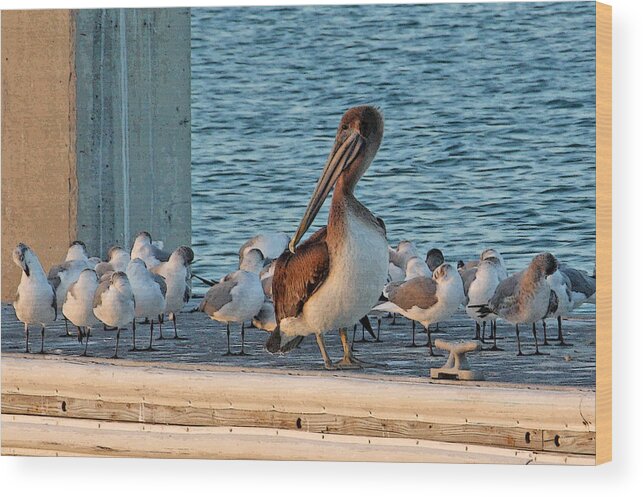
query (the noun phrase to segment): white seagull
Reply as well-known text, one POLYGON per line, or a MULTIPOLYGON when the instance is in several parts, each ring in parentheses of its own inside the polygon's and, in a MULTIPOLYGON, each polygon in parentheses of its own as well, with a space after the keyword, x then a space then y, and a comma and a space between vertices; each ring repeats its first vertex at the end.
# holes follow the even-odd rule
POLYGON ((163 277, 153 273, 148 270, 145 264, 141 259, 135 258, 128 265, 126 273, 130 283, 135 299, 135 319, 132 320, 133 342, 132 351, 137 351, 135 336, 136 326, 136 319, 144 319, 150 321, 150 339, 148 348, 145 350, 152 350, 154 321, 157 320, 160 326, 161 316, 165 311, 167 287, 165 279, 163 277))
POLYGON ((255 327, 266 331, 271 332, 276 328, 276 318, 274 305, 271 301, 266 299, 262 305, 260 310, 258 314, 253 318, 252 322, 255 327))
POLYGON ((131 259, 139 258, 143 260, 148 268, 151 268, 161 263, 169 260, 170 254, 157 247, 158 244, 153 243, 150 233, 146 231, 140 231, 136 237, 130 255, 131 259))
POLYGON ((547 337, 546 318, 556 318, 558 326, 558 337, 560 346, 570 346, 571 344, 566 343, 563 338, 562 331, 562 318, 570 314, 574 307, 574 303, 571 282, 569 278, 565 273, 561 271, 560 268, 546 278, 551 289, 557 297, 550 302, 550 306, 547 315, 543 321, 543 326, 544 338, 543 345, 549 345, 547 337))
MULTIPOLYGON (((47 277, 50 283, 56 292, 57 306, 57 311, 62 313, 62 306, 65 300, 69 287, 76 282, 83 270, 89 267, 88 262, 81 260, 69 260, 54 266, 50 269, 47 277)), ((65 336, 72 336, 68 327, 67 318, 65 318, 65 336)))
MULTIPOLYGON (((374 309, 400 313, 411 320, 421 322, 428 334, 427 344, 430 355, 434 356, 429 325, 447 320, 453 315, 464 300, 464 293, 462 280, 456 269, 447 262, 435 269, 433 278, 419 277, 403 282, 392 283, 387 287, 388 301, 377 305, 374 309)), ((413 335, 413 345, 416 339, 413 335)))
MULTIPOLYGON (((244 348, 245 334, 245 321, 253 319, 260 311, 264 302, 264 293, 259 279, 258 272, 241 269, 226 276, 218 283, 209 289, 198 308, 212 319, 226 324, 227 342, 227 351, 225 355, 246 355, 244 348), (232 354, 230 350, 230 323, 238 323, 241 322, 241 351, 237 354, 232 354)), ((259 257, 263 260, 261 252, 256 249, 251 249, 244 258, 242 266, 247 267, 250 261, 259 257)))
POLYGON ((94 314, 100 321, 106 325, 117 329, 116 345, 115 352, 112 358, 118 358, 118 348, 121 328, 126 328, 135 318, 135 298, 129 281, 126 273, 118 271, 112 273, 109 277, 100 282, 95 294, 93 304, 94 314))
POLYGON ((44 341, 45 327, 55 321, 57 316, 56 294, 49 282, 38 258, 34 252, 23 243, 18 243, 12 254, 13 261, 21 268, 22 274, 13 306, 18 320, 24 323, 26 340, 25 352, 29 352, 29 325, 41 325, 41 348, 40 353, 44 353, 44 341))
POLYGON ((128 252, 119 246, 113 246, 108 250, 107 257, 107 262, 99 262, 94 268, 100 279, 105 273, 117 271, 125 272, 130 261, 131 260, 129 252, 128 252))
POLYGON ((99 280, 95 271, 91 269, 85 269, 81 273, 77 281, 70 286, 63 304, 62 309, 63 315, 79 329, 79 341, 82 341, 83 334, 86 341, 83 356, 87 355, 87 347, 92 329, 98 326, 100 322, 95 316, 93 310, 93 303, 95 294, 99 284, 99 280))
POLYGON ((460 272, 464 285, 466 313, 475 321, 476 331, 476 339, 481 339, 484 343, 484 330, 488 319, 490 321, 491 331, 494 341, 494 346, 489 350, 501 350, 497 347, 496 338, 496 315, 490 315, 485 318, 480 317, 477 309, 475 306, 487 304, 491 299, 501 281, 507 277, 506 272, 500 260, 496 257, 490 256, 480 262, 478 266, 460 272), (480 333, 482 323, 482 337, 480 333))
POLYGON ((270 232, 268 233, 262 233, 255 236, 243 244, 239 251, 239 267, 241 268, 242 263, 245 256, 251 249, 258 249, 262 254, 264 258, 270 260, 278 258, 284 251, 287 247, 290 241, 290 237, 286 234, 281 232, 270 232))
MULTIPOLYGON (((171 255, 167 262, 163 262, 151 269, 152 272, 163 277, 167 286, 166 304, 164 311, 173 322, 174 330, 174 339, 180 340, 185 338, 178 336, 176 320, 178 314, 191 297, 191 270, 190 266, 194 259, 194 253, 190 247, 184 246, 180 246, 171 255)), ((162 333, 158 339, 163 339, 162 333)))
POLYGON ((65 262, 70 261, 79 261, 84 262, 87 266, 87 268, 93 268, 85 243, 79 240, 71 242, 66 255, 65 262))

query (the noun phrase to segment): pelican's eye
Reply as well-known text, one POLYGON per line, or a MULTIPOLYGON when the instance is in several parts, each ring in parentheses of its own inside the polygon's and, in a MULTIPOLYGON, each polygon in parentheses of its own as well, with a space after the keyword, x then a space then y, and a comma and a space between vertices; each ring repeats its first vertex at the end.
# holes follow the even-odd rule
POLYGON ((345 131, 346 130, 348 129, 348 124, 344 123, 341 128, 341 129, 345 131))

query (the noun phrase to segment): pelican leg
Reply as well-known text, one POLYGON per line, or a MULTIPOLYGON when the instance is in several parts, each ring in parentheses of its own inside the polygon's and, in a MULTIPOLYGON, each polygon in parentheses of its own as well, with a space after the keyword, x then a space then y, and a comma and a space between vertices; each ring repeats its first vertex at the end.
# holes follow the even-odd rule
POLYGON ((42 354, 44 354, 44 342, 45 328, 43 325, 41 328, 41 349, 39 353, 42 354))
POLYGON ((562 330, 562 316, 558 316, 557 320, 558 328, 558 339, 559 343, 556 345, 561 346, 569 347, 573 345, 569 343, 564 341, 562 330))
POLYGON ((356 358, 352 353, 349 340, 348 340, 346 328, 340 328, 339 332, 342 345, 344 352, 343 358, 339 361, 333 365, 339 369, 358 369, 364 367, 373 366, 369 364, 356 358))
POLYGON ((545 320, 543 319, 542 323, 543 325, 543 331, 544 339, 542 345, 543 346, 548 346, 552 345, 548 342, 547 333, 547 325, 545 320))
POLYGON ((331 360, 326 350, 323 335, 322 333, 315 334, 317 343, 324 362, 324 365, 327 370, 332 370, 336 369, 331 360))
POLYGON ((383 317, 379 316, 377 318, 377 337, 375 341, 376 342, 382 342, 382 340, 380 338, 380 332, 381 328, 382 318, 383 317))
POLYGON ((520 339, 519 332, 519 328, 518 324, 515 325, 516 331, 516 335, 518 347, 518 356, 522 356, 523 354, 521 351, 520 339))
POLYGON ((234 355, 231 353, 230 344, 230 326, 228 321, 226 324, 227 344, 227 352, 222 356, 227 356, 234 355))
POLYGON ((28 324, 25 324, 25 338, 26 336, 25 345, 25 353, 29 353, 29 329, 28 324))
POLYGON ((114 355, 110 358, 115 359, 119 358, 118 357, 118 348, 119 344, 120 334, 121 329, 119 328, 118 327, 117 332, 116 343, 114 355))
POLYGON ((85 336, 85 344, 84 351, 82 354, 82 356, 87 356, 87 350, 90 334, 91 329, 89 328, 84 328, 86 329, 85 336))

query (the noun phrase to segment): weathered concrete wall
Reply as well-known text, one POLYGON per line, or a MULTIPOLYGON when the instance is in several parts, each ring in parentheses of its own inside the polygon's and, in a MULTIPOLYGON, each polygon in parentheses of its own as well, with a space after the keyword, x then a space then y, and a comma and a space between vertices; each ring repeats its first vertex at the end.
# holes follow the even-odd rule
POLYGON ((46 269, 62 259, 71 240, 84 239, 91 253, 103 257, 111 244, 129 246, 136 232, 146 229, 157 239, 165 240, 167 249, 191 242, 190 65, 190 9, 109 9, 105 10, 4 12, 2 23, 2 300, 12 299, 20 274, 11 260, 11 250, 19 240, 34 246, 46 269))
POLYGON ((76 13, 77 120, 78 134, 77 146, 79 183, 85 187, 79 199, 79 237, 87 242, 91 252, 104 254, 112 244, 128 245, 137 232, 144 229, 166 242, 168 248, 190 243, 191 232, 190 129, 190 22, 189 9, 110 9, 106 10, 81 10, 76 13))
POLYGON ((12 299, 20 277, 20 270, 12 262, 11 253, 16 244, 21 241, 30 245, 39 256, 45 268, 60 260, 70 242, 76 235, 75 121, 74 116, 75 95, 73 51, 73 18, 68 10, 49 11, 6 11, 2 13, 2 289, 2 300, 12 299))

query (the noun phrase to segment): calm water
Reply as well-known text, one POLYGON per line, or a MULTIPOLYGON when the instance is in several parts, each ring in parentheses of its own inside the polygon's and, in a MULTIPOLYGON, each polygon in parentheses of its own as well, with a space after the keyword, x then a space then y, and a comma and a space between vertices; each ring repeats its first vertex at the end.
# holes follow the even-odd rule
MULTIPOLYGON (((495 246, 505 255, 511 270, 522 268, 536 252, 548 250, 569 263, 592 271, 595 255, 595 4, 583 3, 344 6, 284 8, 192 9, 192 130, 193 244, 199 260, 194 271, 215 277, 236 269, 238 247, 248 238, 261 231, 278 230, 293 234, 328 154, 342 113, 350 106, 366 103, 380 105, 386 120, 384 141, 375 161, 359 185, 356 196, 385 221, 391 245, 405 238, 414 240, 423 251, 433 246, 441 247, 450 260, 474 258, 484 247, 495 246)), ((313 227, 326 224, 327 204, 313 227)))

